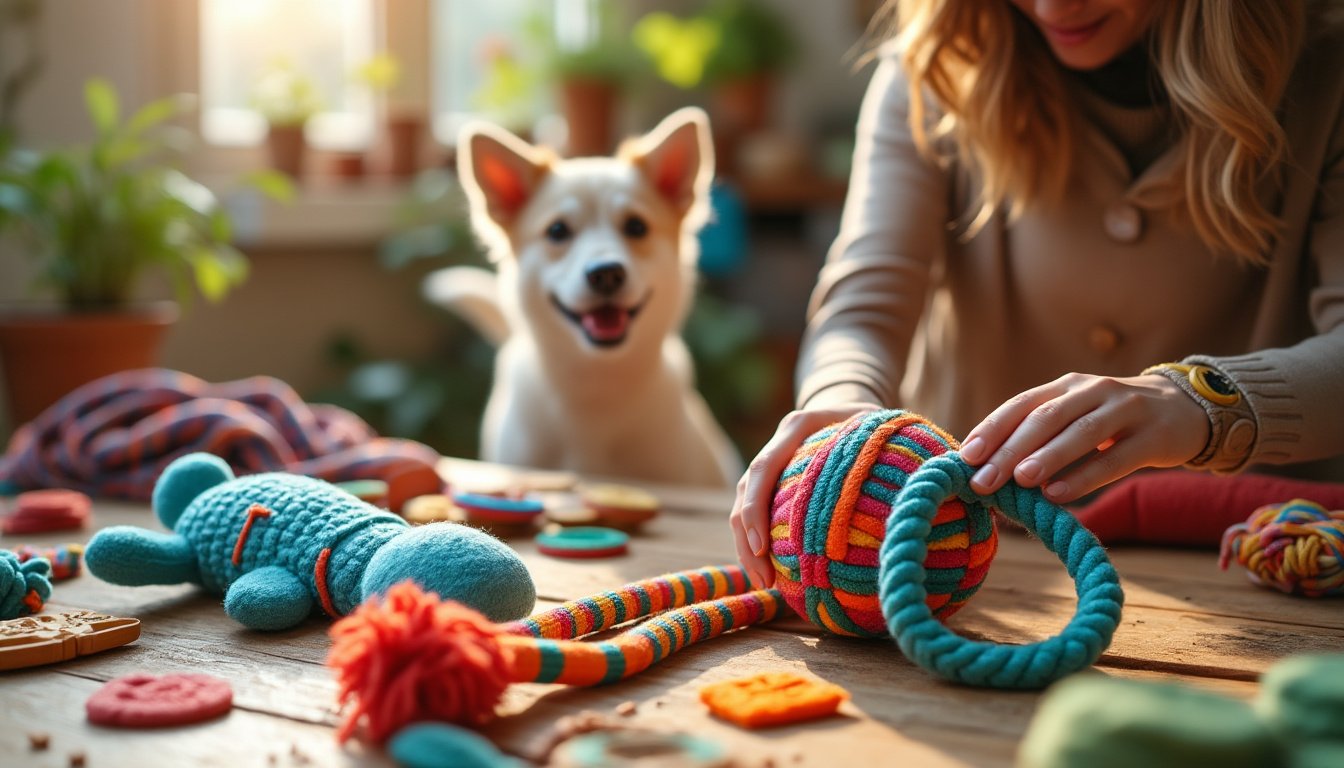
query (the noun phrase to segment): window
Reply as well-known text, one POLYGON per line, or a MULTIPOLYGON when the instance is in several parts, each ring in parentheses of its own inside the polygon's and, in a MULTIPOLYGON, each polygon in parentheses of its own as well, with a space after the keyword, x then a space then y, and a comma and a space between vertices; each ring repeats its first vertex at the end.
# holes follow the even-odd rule
POLYGON ((201 115, 203 136, 212 144, 243 145, 260 143, 266 133, 266 121, 256 107, 257 84, 281 71, 302 80, 317 95, 320 107, 307 125, 306 133, 313 146, 331 149, 358 149, 371 144, 374 108, 372 95, 352 78, 352 72, 374 55, 376 27, 372 0, 200 0, 201 115))

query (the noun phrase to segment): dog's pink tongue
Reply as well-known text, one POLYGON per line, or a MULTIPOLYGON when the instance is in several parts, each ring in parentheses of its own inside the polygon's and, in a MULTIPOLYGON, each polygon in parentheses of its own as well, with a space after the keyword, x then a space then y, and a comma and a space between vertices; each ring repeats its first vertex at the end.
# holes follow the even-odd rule
POLYGON ((582 326, 589 336, 600 341, 610 341, 619 340, 625 335, 629 321, 629 311, 613 306, 605 306, 585 313, 581 317, 582 326))

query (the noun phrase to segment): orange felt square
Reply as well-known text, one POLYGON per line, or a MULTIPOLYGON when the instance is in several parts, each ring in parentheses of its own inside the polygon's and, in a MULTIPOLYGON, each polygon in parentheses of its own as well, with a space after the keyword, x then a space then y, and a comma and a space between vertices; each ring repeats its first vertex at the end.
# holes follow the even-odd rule
POLYGON ((700 689, 700 698, 714 715, 745 728, 758 728, 816 719, 834 714, 841 702, 849 698, 849 693, 837 685, 787 672, 768 672, 711 684, 700 689))

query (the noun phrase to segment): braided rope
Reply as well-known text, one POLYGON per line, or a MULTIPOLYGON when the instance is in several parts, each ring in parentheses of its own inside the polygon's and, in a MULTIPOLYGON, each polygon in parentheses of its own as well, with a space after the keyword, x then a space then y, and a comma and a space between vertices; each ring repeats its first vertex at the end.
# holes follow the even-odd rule
POLYGON ((896 499, 880 551, 879 595, 889 630, 905 654, 923 668, 963 684, 1001 688, 1036 689, 1090 665, 1100 656, 1118 626, 1123 596, 1116 573, 1100 543, 1067 512, 1045 499, 1037 489, 1024 489, 1012 482, 988 497, 973 493, 968 486, 973 469, 955 452, 928 459, 911 477, 896 499), (940 504, 954 494, 967 503, 986 503, 1038 536, 1049 550, 1059 556, 1076 585, 1079 606, 1071 620, 1058 635, 1036 643, 1011 645, 969 640, 952 632, 934 618, 925 602, 924 567, 930 523, 940 504))
POLYGON ((1344 594, 1344 511, 1328 511, 1320 504, 1303 499, 1294 499, 1282 504, 1267 505, 1256 510, 1247 521, 1227 528, 1221 543, 1219 565, 1225 571, 1232 560, 1247 569, 1248 576, 1254 583, 1287 593, 1315 597, 1344 594))
POLYGON ((547 639, 572 639, 611 628, 632 619, 744 592, 750 587, 741 566, 707 566, 702 568, 668 574, 628 584, 615 590, 567 602, 557 607, 504 626, 505 632, 547 639))

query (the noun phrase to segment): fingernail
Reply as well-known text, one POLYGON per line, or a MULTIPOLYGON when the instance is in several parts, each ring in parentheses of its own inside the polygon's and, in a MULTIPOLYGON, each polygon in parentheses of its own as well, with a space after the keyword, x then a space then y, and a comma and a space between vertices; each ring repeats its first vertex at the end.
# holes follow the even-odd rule
POLYGON ((998 470, 993 464, 986 464, 980 470, 976 472, 972 478, 972 482, 983 487, 992 487, 998 479, 998 470))
POLYGON ((985 457, 981 455, 984 449, 984 442, 979 436, 972 438, 962 445, 961 452, 962 457, 969 463, 976 463, 985 457))
POLYGON ((1064 482, 1056 482, 1047 486, 1044 491, 1046 496, 1052 498, 1059 498, 1067 495, 1069 491, 1068 485, 1064 482))
POLYGON ((752 552, 757 555, 761 555, 763 551, 763 548, 759 534, 753 529, 748 529, 746 536, 752 552))
POLYGON ((1040 473, 1040 464, 1035 458, 1028 458, 1019 464, 1015 472, 1022 485, 1029 486, 1035 484, 1040 473))

